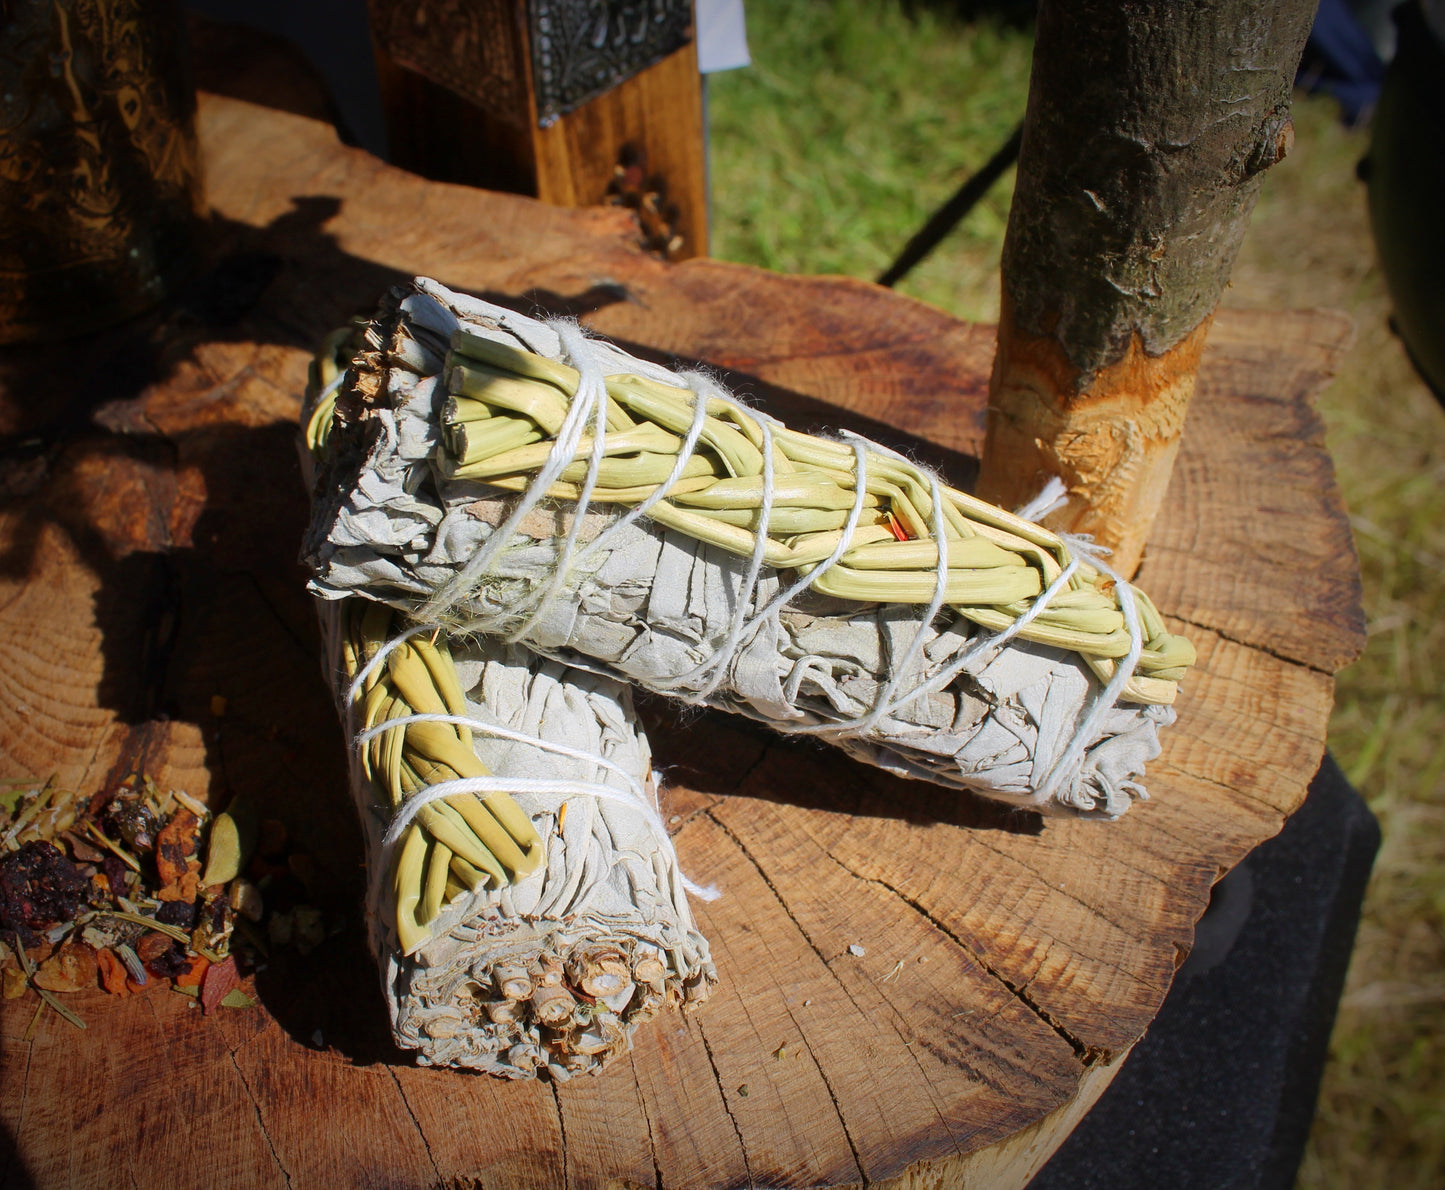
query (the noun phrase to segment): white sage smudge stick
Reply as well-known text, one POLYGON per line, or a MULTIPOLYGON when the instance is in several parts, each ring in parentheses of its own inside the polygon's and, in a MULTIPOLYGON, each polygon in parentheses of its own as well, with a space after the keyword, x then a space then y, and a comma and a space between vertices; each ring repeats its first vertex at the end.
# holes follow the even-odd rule
MULTIPOLYGON (((355 735, 350 786, 367 835, 370 878, 366 916, 397 1043, 418 1052, 419 1061, 526 1079, 544 1071, 559 1081, 600 1068, 630 1048, 636 1028, 669 1004, 691 1009, 706 1000, 717 978, 707 944, 692 922, 683 875, 657 808, 649 746, 635 719, 628 687, 494 639, 438 640, 435 647, 447 655, 464 698, 458 714, 434 712, 385 721, 355 735), (541 866, 519 877, 481 871, 445 845, 449 834, 421 829, 422 814, 445 803, 448 789, 466 796, 501 789, 526 816, 546 852, 541 866), (486 777, 419 788, 397 807, 367 755, 374 741, 399 740, 421 725, 464 729, 486 777)), ((343 721, 355 732, 364 684, 408 641, 436 635, 399 633, 369 654, 363 625, 376 606, 357 599, 319 604, 331 680, 343 721)))
POLYGON ((1075 543, 952 489, 904 458, 854 436, 838 441, 800 435, 735 402, 708 378, 659 369, 561 323, 544 324, 420 279, 387 295, 330 407, 318 408, 311 433, 331 435, 303 555, 323 599, 361 593, 463 631, 501 634, 548 655, 663 692, 748 715, 785 732, 817 735, 882 768, 1050 812, 1115 818, 1144 793, 1140 779, 1194 650, 1166 629, 1154 608, 1075 543))

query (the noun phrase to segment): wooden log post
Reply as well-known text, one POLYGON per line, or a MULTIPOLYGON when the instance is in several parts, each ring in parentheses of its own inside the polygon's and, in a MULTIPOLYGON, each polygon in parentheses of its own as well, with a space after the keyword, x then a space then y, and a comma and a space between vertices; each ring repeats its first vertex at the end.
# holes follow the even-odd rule
POLYGON ((1137 0, 1045 0, 1041 5, 1023 143, 1002 261, 1002 305, 979 493, 994 502, 1016 507, 1034 497, 1052 475, 1066 482, 1069 502, 1047 519, 1054 528, 1089 534, 1112 550, 1120 572, 1133 573, 1168 482, 1209 323, 1230 272, 1265 170, 1284 156, 1291 143, 1290 91, 1316 0, 1137 0))
POLYGON ((427 178, 528 195, 559 206, 619 205, 635 212, 642 247, 665 259, 680 260, 707 254, 707 202, 702 99, 689 0, 370 0, 369 7, 391 162, 427 178))

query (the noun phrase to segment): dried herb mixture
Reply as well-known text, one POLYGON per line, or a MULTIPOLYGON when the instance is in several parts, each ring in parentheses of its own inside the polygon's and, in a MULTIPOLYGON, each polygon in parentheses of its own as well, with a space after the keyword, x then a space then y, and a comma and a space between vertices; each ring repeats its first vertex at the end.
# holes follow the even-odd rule
POLYGON ((274 820, 260 821, 242 797, 218 815, 181 791, 164 792, 139 774, 89 796, 45 782, 0 781, 0 996, 14 1001, 33 989, 40 999, 36 1020, 47 1005, 81 1029, 85 1020, 57 997, 97 988, 122 997, 165 986, 196 999, 207 1014, 221 1007, 250 1007, 255 1001, 239 984, 242 975, 259 969, 272 945, 290 945, 307 952, 329 932, 321 912, 310 904, 304 877, 310 871, 309 856, 288 852, 284 825, 274 820))

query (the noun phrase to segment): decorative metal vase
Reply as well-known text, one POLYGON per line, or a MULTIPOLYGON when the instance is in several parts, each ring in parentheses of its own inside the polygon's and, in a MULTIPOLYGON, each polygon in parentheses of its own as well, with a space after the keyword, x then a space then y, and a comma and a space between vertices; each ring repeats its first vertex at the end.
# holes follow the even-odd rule
POLYGON ((194 123, 195 97, 188 66, 185 23, 175 0, 0 0, 0 342, 60 338, 120 321, 158 302, 189 259, 202 197, 194 123))

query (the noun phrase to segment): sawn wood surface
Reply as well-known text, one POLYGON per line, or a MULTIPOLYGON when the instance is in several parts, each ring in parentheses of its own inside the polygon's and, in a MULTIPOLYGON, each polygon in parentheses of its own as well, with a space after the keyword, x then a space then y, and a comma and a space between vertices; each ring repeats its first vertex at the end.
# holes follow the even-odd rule
POLYGON ((1221 315, 1211 335, 1175 481, 1140 580, 1200 651, 1142 803, 1116 825, 1049 820, 880 774, 814 744, 783 741, 717 714, 681 718, 655 700, 644 705, 685 870, 725 895, 696 909, 723 982, 698 1015, 667 1014, 639 1032, 635 1053, 602 1076, 554 1087, 416 1067, 393 1047, 358 921, 362 849, 345 788, 344 744, 319 672, 314 617, 294 558, 306 513, 293 440, 310 347, 322 333, 413 272, 530 309, 573 312, 634 348, 713 362, 744 392, 798 424, 870 428, 969 480, 979 442, 993 332, 859 281, 784 277, 707 260, 668 266, 640 254, 623 212, 572 210, 419 180, 342 146, 320 120, 207 94, 199 118, 213 219, 209 268, 170 313, 90 342, 0 356, 0 643, 2 775, 48 777, 88 792, 134 768, 212 802, 245 791, 309 849, 348 928, 304 960, 279 956, 253 980, 257 1007, 203 1014, 165 989, 117 1000, 98 991, 69 997, 88 1029, 35 1011, 34 995, 2 1004, 0 1110, 11 1186, 737 1187, 1024 1185, 1155 1016, 1215 881, 1297 807, 1321 756, 1335 670, 1362 647, 1360 599, 1348 529, 1312 402, 1349 336, 1342 318, 1318 313, 1221 315))

